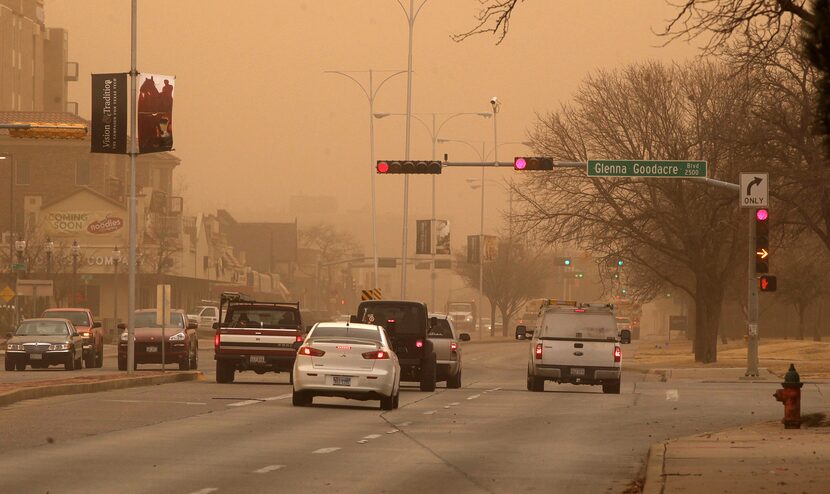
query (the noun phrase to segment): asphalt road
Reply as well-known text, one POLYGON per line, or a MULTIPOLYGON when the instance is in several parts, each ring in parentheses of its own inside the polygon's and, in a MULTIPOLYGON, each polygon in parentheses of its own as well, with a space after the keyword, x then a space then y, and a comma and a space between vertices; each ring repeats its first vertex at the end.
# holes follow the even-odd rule
MULTIPOLYGON (((526 342, 464 345, 463 389, 422 393, 411 385, 401 392, 401 409, 380 413, 376 403, 317 397, 312 408, 293 408, 286 375, 244 373, 234 385, 215 384, 210 353, 203 349, 201 361, 207 380, 27 401, 0 409, 3 431, 0 446, 0 493, 73 492, 85 493, 336 492, 502 492, 621 492, 638 475, 649 446, 656 441, 781 417, 781 405, 770 396, 777 385, 770 383, 658 382, 638 373, 625 372, 622 395, 604 395, 598 387, 547 384, 545 394, 525 391, 526 342)), ((819 393, 805 393, 805 409, 822 402, 819 393)))

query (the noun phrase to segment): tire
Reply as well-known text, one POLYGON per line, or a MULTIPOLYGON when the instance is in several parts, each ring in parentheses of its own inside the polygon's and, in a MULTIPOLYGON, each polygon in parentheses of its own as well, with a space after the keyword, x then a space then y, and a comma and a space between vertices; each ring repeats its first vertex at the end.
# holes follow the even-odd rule
POLYGON ((103 366, 104 353, 103 344, 102 344, 99 349, 97 353, 96 368, 102 368, 103 366))
POLYGON ((399 407, 399 390, 394 397, 393 404, 393 409, 398 409, 399 407))
POLYGON ((292 402, 293 406, 310 406, 313 402, 313 396, 306 392, 298 391, 294 390, 292 393, 292 402))
POLYGON ((621 381, 617 381, 609 383, 603 383, 602 386, 603 393, 608 394, 620 394, 621 385, 621 381))
POLYGON ((96 368, 97 366, 97 352, 90 352, 84 359, 83 365, 87 368, 96 368))
POLYGON ((194 349, 193 358, 191 359, 190 366, 191 370, 197 370, 198 368, 198 346, 194 349))
POLYGON ((461 371, 459 370, 456 375, 448 377, 447 382, 447 389, 456 389, 461 388, 461 371))
POLYGON ((381 397, 380 402, 380 409, 386 411, 394 409, 395 400, 395 396, 391 396, 387 397, 381 397))
POLYGON ((545 381, 543 378, 531 375, 532 374, 528 373, 527 380, 527 387, 528 391, 535 392, 544 392, 544 385, 545 381))
POLYGON ((233 365, 229 363, 218 360, 216 368, 216 383, 232 383, 234 380, 235 369, 233 365))
POLYGON ((23 362, 17 362, 15 365, 16 370, 19 371, 24 371, 26 367, 26 364, 23 362))
POLYGON ((69 371, 74 370, 76 361, 74 359, 72 354, 67 354, 65 363, 64 364, 64 370, 69 371))
POLYGON ((420 390, 423 392, 434 392, 436 388, 436 377, 437 365, 435 353, 432 353, 423 360, 423 364, 421 368, 420 383, 420 390))
POLYGON ((14 371, 16 367, 15 363, 10 359, 6 358, 4 361, 5 367, 5 371, 14 371))
POLYGON ((84 359, 83 360, 83 355, 81 352, 81 354, 75 361, 74 365, 75 369, 79 370, 83 369, 84 359))
POLYGON ((185 357, 184 360, 179 361, 178 366, 179 364, 179 370, 184 371, 190 370, 191 366, 191 355, 189 351, 188 353, 185 357))
POLYGON ((126 371, 127 369, 127 359, 125 358, 120 358, 120 357, 116 360, 118 360, 118 370, 121 371, 126 371))

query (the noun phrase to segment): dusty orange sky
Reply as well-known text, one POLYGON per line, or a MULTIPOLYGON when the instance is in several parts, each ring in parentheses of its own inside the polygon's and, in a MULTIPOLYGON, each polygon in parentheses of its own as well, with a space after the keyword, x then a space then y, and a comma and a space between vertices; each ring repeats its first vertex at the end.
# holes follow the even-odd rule
MULTIPOLYGON (((341 216, 356 217, 359 229, 368 228, 369 164, 367 101, 357 87, 341 76, 324 74, 324 70, 406 69, 407 31, 403 13, 396 0, 174 0, 139 0, 139 71, 176 75, 175 148, 183 162, 178 171, 189 212, 228 208, 244 219, 294 220, 287 201, 291 195, 336 196, 341 216)), ((491 35, 481 35, 457 44, 449 36, 469 29, 480 6, 476 0, 429 0, 415 23, 413 112, 490 112, 489 98, 496 95, 503 103, 499 117, 499 141, 522 141, 535 116, 564 102, 587 72, 646 59, 679 60, 696 55, 696 49, 680 41, 660 48, 664 40, 654 35, 676 10, 661 0, 529 0, 521 4, 511 21, 509 35, 500 46, 491 35)), ((129 0, 46 0, 46 23, 69 29, 70 59, 80 63, 81 80, 71 84, 70 99, 79 102, 82 116, 89 117, 89 73, 129 71, 129 0)), ((438 216, 452 220, 454 244, 478 230, 478 193, 464 180, 481 172, 453 169, 439 177, 438 216)), ((376 158, 404 157, 404 120, 399 116, 376 121, 376 158)), ((468 139, 492 149, 492 122, 478 117, 461 117, 445 126, 441 137, 468 139)), ((404 75, 387 83, 376 100, 376 111, 404 112, 406 88, 404 75)), ((397 214, 401 208, 401 177, 378 177, 380 211, 397 214)), ((429 178, 412 178, 411 220, 429 217, 429 178)), ((506 196, 495 183, 488 183, 488 234, 499 226, 498 211, 507 210, 506 196)), ((431 141, 420 125, 413 121, 412 158, 431 157, 431 141)), ((467 146, 439 144, 439 156, 448 151, 452 160, 478 160, 467 146)), ((391 255, 400 252, 399 225, 380 249, 391 255)), ((529 151, 514 144, 498 148, 503 162, 529 151)), ((488 170, 488 179, 508 178, 510 170, 488 170)))

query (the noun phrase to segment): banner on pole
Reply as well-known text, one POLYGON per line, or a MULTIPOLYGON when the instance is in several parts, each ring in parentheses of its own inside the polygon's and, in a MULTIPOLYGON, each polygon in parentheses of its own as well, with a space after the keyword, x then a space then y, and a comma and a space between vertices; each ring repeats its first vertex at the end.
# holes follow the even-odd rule
POLYGON ((175 77, 156 74, 139 74, 138 80, 137 126, 139 153, 147 153, 171 151, 173 147, 173 125, 172 112, 174 95, 175 77))
POLYGON ((435 253, 438 255, 447 255, 451 254, 450 241, 450 225, 448 220, 439 220, 435 220, 435 238, 436 236, 435 253))
POLYGON ((127 132, 129 93, 126 73, 112 73, 110 74, 92 74, 92 86, 91 139, 91 153, 127 154, 127 132))
POLYGON ((432 243, 431 220, 416 220, 416 254, 432 254, 432 243))

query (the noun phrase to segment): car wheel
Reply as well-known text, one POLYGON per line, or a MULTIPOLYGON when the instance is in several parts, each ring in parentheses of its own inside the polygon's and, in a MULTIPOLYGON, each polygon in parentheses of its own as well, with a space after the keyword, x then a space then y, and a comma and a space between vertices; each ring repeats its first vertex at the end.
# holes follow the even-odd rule
POLYGON ((67 353, 66 360, 64 364, 64 368, 67 372, 68 371, 74 370, 76 361, 71 353, 67 353))
POLYGON ((398 409, 399 407, 399 390, 394 397, 393 403, 393 407, 394 409, 398 409))
POLYGON ((16 367, 15 363, 11 360, 11 359, 7 358, 4 361, 5 367, 5 371, 14 371, 16 367))
POLYGON ((198 345, 194 350, 192 358, 190 364, 191 370, 197 370, 198 368, 198 345))
POLYGON ((450 376, 447 380, 447 389, 457 389, 461 387, 461 371, 459 370, 456 375, 450 376))
POLYGON ((219 361, 218 360, 216 368, 216 383, 231 383, 234 381, 234 377, 235 369, 233 365, 227 362, 219 361))
POLYGON ((289 370, 289 384, 293 385, 294 384, 293 373, 293 368, 290 372, 289 370))
POLYGON ((421 368, 420 385, 420 390, 426 392, 431 392, 435 391, 436 385, 436 377, 437 365, 435 353, 431 353, 422 361, 423 363, 421 368))
POLYGON ((528 373, 527 382, 527 390, 534 392, 544 392, 544 385, 545 381, 543 378, 531 375, 532 374, 528 373))
POLYGON ((394 396, 391 396, 387 397, 381 397, 380 400, 380 409, 386 411, 395 409, 394 408, 394 402, 395 398, 394 396))
POLYGON ((188 352, 188 353, 184 358, 183 360, 179 361, 179 370, 185 371, 190 370, 191 356, 190 352, 188 352))
POLYGON ((617 381, 609 383, 603 383, 602 386, 603 393, 608 394, 620 394, 621 385, 621 381, 617 381))
POLYGON ((84 361, 83 363, 86 368, 93 368, 97 367, 96 362, 97 352, 90 351, 88 355, 83 359, 84 361))
POLYGON ((310 406, 313 402, 313 396, 307 392, 293 390, 292 393, 292 402, 293 406, 310 406))
POLYGON ((120 358, 119 356, 118 361, 118 370, 121 371, 126 371, 127 369, 127 359, 125 358, 120 358))
POLYGON ((17 362, 15 365, 17 371, 24 371, 26 367, 26 363, 21 361, 22 362, 17 362))

